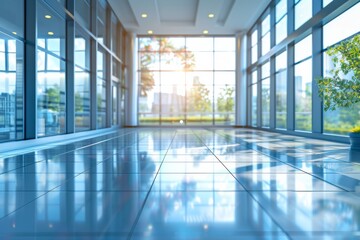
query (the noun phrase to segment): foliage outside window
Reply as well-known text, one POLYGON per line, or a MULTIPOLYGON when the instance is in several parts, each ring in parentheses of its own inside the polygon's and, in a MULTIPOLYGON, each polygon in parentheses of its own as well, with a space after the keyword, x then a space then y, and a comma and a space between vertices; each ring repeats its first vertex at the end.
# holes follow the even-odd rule
MULTIPOLYGON (((360 125, 359 115, 360 113, 360 55, 360 34, 348 40, 344 41, 337 45, 327 50, 327 54, 331 59, 332 64, 333 62, 333 67, 330 71, 330 76, 326 76, 322 78, 317 79, 319 90, 319 95, 323 100, 324 110, 332 112, 341 109, 343 118, 359 119, 353 124, 360 125)), ((341 134, 345 131, 349 131, 352 126, 341 124, 344 126, 339 126, 337 129, 333 129, 333 132, 341 134)), ((336 126, 332 127, 336 128, 336 126)))
POLYGON ((235 41, 233 37, 206 38, 188 37, 163 37, 161 38, 139 38, 139 121, 140 125, 186 125, 203 124, 208 125, 217 124, 221 125, 234 123, 235 115, 234 111, 235 101, 235 41), (228 60, 224 65, 224 57, 228 60))

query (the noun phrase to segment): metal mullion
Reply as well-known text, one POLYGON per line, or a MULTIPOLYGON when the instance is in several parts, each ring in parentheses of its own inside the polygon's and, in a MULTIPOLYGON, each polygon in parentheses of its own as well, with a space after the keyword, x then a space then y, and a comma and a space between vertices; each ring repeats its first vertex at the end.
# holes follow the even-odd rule
POLYGON ((5 53, 4 51, 5 57, 5 72, 8 72, 9 70, 9 57, 8 42, 10 40, 5 40, 5 50, 4 48, 5 53))
POLYGON ((250 86, 252 82, 252 71, 250 71, 249 67, 251 64, 251 54, 252 50, 251 43, 251 36, 250 34, 246 34, 247 41, 246 44, 246 53, 247 51, 246 60, 246 71, 247 75, 246 80, 246 85, 247 89, 246 90, 246 104, 247 108, 246 113, 246 126, 251 126, 252 120, 252 107, 251 103, 252 95, 252 91, 249 91, 250 86))
POLYGON ((269 85, 270 91, 270 110, 269 108, 270 117, 269 128, 271 129, 275 129, 276 127, 276 94, 275 89, 276 91, 275 68, 275 56, 272 56, 270 59, 270 87, 269 85))
POLYGON ((159 94, 159 124, 157 125, 162 126, 162 121, 161 123, 162 117, 162 79, 161 60, 162 52, 160 51, 161 47, 161 43, 159 39, 159 50, 157 51, 159 55, 159 64, 158 68, 159 70, 159 85, 160 89, 159 94))
POLYGON ((212 93, 213 93, 212 100, 213 101, 212 104, 212 125, 215 126, 215 39, 213 36, 212 40, 213 38, 213 50, 212 48, 213 56, 213 70, 212 68, 213 75, 212 73, 213 77, 213 81, 212 88, 213 86, 212 93))
POLYGON ((91 15, 90 13, 91 21, 90 27, 92 34, 91 33, 90 44, 90 78, 90 129, 93 130, 97 129, 97 74, 97 48, 96 35, 97 25, 96 27, 97 21, 97 0, 89 0, 91 1, 90 6, 91 4, 91 15))
MULTIPOLYGON (((75 132, 75 96, 74 98, 75 92, 75 74, 74 69, 75 71, 74 63, 75 53, 74 55, 75 28, 74 21, 67 18, 66 25, 66 60, 67 58, 66 65, 66 96, 66 133, 71 133, 75 132)), ((68 0, 66 5, 68 10, 73 14, 75 9, 75 4, 74 0, 68 0)))
POLYGON ((287 53, 287 130, 290 131, 294 131, 295 129, 295 87, 294 78, 295 80, 294 73, 294 46, 295 45, 291 44, 288 46, 287 53))
MULTIPOLYGON (((312 80, 313 78, 312 85, 312 133, 323 133, 323 128, 324 116, 323 112, 322 99, 318 95, 318 86, 315 80, 316 78, 323 75, 323 56, 322 52, 323 34, 322 27, 319 26, 312 29, 312 53, 313 57, 312 62, 312 80), (321 117, 314 118, 314 116, 319 116, 321 117)), ((320 11, 322 8, 322 1, 314 0, 312 1, 313 7, 313 15, 320 11)))
MULTIPOLYGON (((106 111, 106 127, 108 128, 112 126, 112 108, 113 110, 112 101, 112 82, 111 78, 112 74, 112 55, 108 52, 112 53, 111 49, 106 49, 104 54, 105 54, 105 71, 106 93, 106 102, 107 106, 106 111)), ((108 36, 105 40, 105 45, 109 46, 109 48, 111 48, 111 34, 110 36, 111 30, 111 10, 108 4, 107 4, 105 9, 106 15, 104 26, 105 28, 105 35, 108 36)))
POLYGON ((258 67, 257 70, 257 114, 257 120, 256 127, 258 127, 258 128, 262 126, 262 111, 261 98, 261 94, 262 82, 260 78, 261 78, 261 74, 262 70, 261 67, 258 67))
POLYGON ((37 136, 37 98, 36 100, 37 92, 36 94, 37 86, 37 43, 36 45, 37 37, 37 7, 38 1, 25 1, 25 32, 24 61, 24 76, 25 74, 24 83, 24 139, 35 139, 37 136))

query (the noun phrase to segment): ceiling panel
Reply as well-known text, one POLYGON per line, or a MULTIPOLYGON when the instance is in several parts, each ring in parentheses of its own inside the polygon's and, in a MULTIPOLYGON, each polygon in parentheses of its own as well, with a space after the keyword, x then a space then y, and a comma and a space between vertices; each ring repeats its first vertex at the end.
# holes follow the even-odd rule
POLYGON ((192 22, 194 25, 195 23, 196 16, 199 0, 180 0, 182 1, 176 0, 158 0, 156 1, 159 11, 160 19, 161 23, 172 22, 183 22, 187 23, 192 22))
POLYGON ((247 31, 270 3, 270 0, 108 0, 110 4, 124 26, 126 30, 142 35, 147 34, 148 30, 152 30, 155 35, 202 35, 204 30, 208 30, 210 35, 233 35, 237 33, 247 31), (142 13, 146 13, 149 17, 145 18, 140 17, 142 13), (209 13, 215 14, 215 18, 208 18, 209 13))

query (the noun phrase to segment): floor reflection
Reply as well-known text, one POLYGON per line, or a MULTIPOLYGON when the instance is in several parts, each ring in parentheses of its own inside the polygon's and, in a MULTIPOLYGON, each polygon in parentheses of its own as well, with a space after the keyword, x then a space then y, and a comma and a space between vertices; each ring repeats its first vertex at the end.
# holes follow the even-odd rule
POLYGON ((61 145, 51 145, 16 155, 8 156, 0 153, 0 239, 290 239, 356 239, 360 234, 360 155, 354 151, 349 151, 349 145, 246 129, 205 129, 121 129, 118 133, 61 145))

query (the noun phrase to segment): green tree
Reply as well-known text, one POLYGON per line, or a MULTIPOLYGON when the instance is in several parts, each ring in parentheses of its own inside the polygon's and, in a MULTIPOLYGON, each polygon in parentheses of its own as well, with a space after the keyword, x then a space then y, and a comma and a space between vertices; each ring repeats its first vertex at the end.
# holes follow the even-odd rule
POLYGON ((208 90, 204 84, 200 84, 193 86, 188 97, 188 102, 187 107, 188 105, 188 110, 194 112, 198 112, 202 113, 211 111, 211 102, 209 96, 210 91, 208 90))
POLYGON ((84 102, 82 97, 80 93, 78 92, 76 92, 75 95, 75 112, 83 112, 83 108, 84 102))
POLYGON ((185 47, 176 48, 169 38, 156 38, 146 43, 143 48, 139 49, 142 53, 140 56, 140 95, 146 97, 148 91, 152 90, 155 84, 154 75, 150 69, 150 65, 156 62, 156 58, 159 53, 158 52, 164 53, 168 53, 172 55, 173 59, 177 59, 181 62, 184 71, 194 70, 193 69, 195 65, 195 58, 194 54, 190 51, 186 51, 185 47), (159 50, 153 48, 152 41, 156 41, 160 44, 159 50))
POLYGON ((349 108, 360 102, 360 34, 348 40, 344 41, 337 45, 331 48, 326 52, 332 59, 334 67, 330 72, 332 76, 317 79, 319 90, 319 94, 323 101, 325 111, 330 110, 334 110, 340 107, 349 108))
POLYGON ((60 112, 60 89, 58 85, 55 85, 54 87, 46 89, 45 94, 45 96, 47 104, 46 104, 48 109, 52 110, 56 112, 60 112))
POLYGON ((222 90, 217 98, 217 108, 218 112, 222 112, 226 113, 225 115, 225 119, 227 122, 230 118, 230 117, 229 113, 233 112, 235 103, 234 102, 234 91, 235 91, 234 87, 230 87, 227 85, 225 85, 225 86, 222 90))

